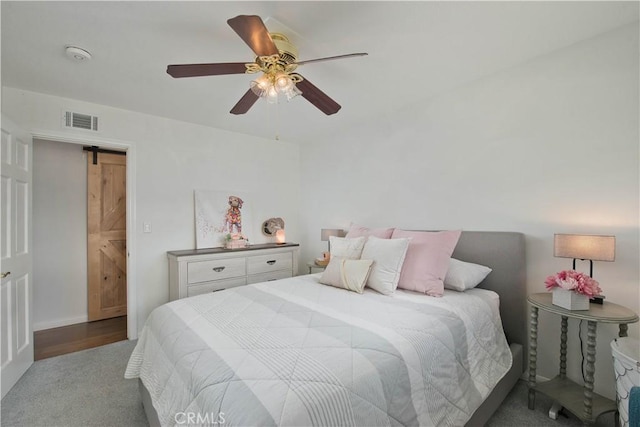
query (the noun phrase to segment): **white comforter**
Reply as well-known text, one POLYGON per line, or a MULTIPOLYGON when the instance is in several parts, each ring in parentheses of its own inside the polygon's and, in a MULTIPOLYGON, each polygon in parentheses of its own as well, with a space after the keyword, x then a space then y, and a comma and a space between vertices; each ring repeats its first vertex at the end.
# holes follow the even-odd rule
POLYGON ((463 293, 447 292, 442 299, 398 290, 394 296, 384 296, 368 289, 363 295, 319 284, 317 274, 235 288, 175 301, 154 310, 143 328, 125 374, 126 378, 141 378, 163 425, 231 425, 246 426, 285 425, 290 426, 463 425, 511 366, 511 355, 500 323, 497 294, 476 288, 463 293))

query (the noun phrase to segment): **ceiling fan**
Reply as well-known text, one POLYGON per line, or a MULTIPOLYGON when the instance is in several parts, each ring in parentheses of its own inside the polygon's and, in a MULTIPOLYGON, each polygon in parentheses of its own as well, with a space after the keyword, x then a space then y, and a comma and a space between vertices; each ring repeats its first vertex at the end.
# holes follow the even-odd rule
POLYGON ((260 17, 255 15, 240 15, 226 21, 231 27, 253 51, 257 55, 253 63, 236 62, 232 63, 182 64, 167 66, 167 73, 175 78, 252 73, 263 72, 262 76, 251 82, 251 87, 231 110, 231 114, 245 114, 261 96, 271 103, 277 102, 279 96, 290 99, 299 94, 327 115, 335 114, 340 110, 341 106, 310 82, 295 71, 298 66, 311 63, 367 55, 367 53, 356 53, 299 61, 297 48, 290 43, 287 37, 279 33, 269 33, 264 23, 260 17))

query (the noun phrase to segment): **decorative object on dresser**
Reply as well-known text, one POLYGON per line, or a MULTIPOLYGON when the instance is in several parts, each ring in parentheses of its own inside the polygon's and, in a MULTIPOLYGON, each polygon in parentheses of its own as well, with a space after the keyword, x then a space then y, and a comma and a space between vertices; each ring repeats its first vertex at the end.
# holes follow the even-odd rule
MULTIPOLYGON (((196 249, 220 247, 226 246, 228 240, 248 240, 246 236, 250 236, 252 221, 251 222, 250 196, 242 192, 195 190, 194 194, 195 204, 196 249)), ((231 244, 236 247, 247 244, 240 242, 231 244)))
POLYGON ((263 234, 270 237, 275 237, 275 242, 278 244, 282 244, 286 242, 285 231, 284 232, 285 225, 284 220, 279 217, 275 218, 270 218, 263 222, 262 226, 261 226, 263 234))
POLYGON ((591 305, 588 310, 580 311, 572 311, 559 307, 552 302, 552 296, 548 293, 536 293, 528 296, 527 300, 530 307, 529 359, 529 379, 528 384, 529 390, 528 403, 529 409, 535 409, 535 398, 536 392, 542 393, 557 401, 550 410, 549 415, 554 419, 562 406, 586 424, 593 423, 601 414, 616 411, 617 403, 594 392, 594 382, 596 351, 596 335, 598 323, 611 323, 619 325, 619 337, 627 336, 628 324, 638 322, 639 318, 636 313, 622 306, 608 302, 591 305), (538 322, 538 315, 539 309, 561 316, 561 334, 559 375, 548 381, 536 383, 538 322), (586 320, 588 325, 586 365, 583 387, 567 378, 567 342, 568 318, 586 320))
POLYGON ((274 217, 266 220, 262 223, 262 233, 266 236, 271 237, 275 236, 278 230, 284 230, 285 226, 285 222, 284 222, 283 218, 278 217, 274 217))
POLYGON ((248 247, 248 240, 244 234, 240 233, 230 233, 225 236, 225 246, 224 244, 225 249, 240 249, 248 247))
POLYGON ((246 248, 229 251, 222 248, 171 251, 167 253, 169 261, 169 295, 171 301, 177 299, 249 284, 287 278, 297 275, 298 269, 299 244, 291 243, 280 245, 271 243, 267 244, 257 244, 246 248))

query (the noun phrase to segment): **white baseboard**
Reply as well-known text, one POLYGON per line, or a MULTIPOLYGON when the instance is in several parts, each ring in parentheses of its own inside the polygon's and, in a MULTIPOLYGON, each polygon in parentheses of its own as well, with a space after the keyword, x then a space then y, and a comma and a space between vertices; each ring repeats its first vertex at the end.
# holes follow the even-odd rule
POLYGON ((62 319, 40 322, 34 323, 33 328, 34 331, 37 331, 49 329, 65 326, 81 323, 84 323, 88 321, 88 315, 71 318, 62 319))

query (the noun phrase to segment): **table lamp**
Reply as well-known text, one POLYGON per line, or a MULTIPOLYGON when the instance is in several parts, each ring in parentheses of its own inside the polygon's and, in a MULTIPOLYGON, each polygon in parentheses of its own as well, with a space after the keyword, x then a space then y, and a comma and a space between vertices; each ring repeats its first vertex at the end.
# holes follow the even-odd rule
POLYGON ((606 261, 611 262, 615 260, 615 236, 605 235, 588 235, 566 234, 554 234, 554 257, 573 258, 573 271, 576 267, 576 259, 588 260, 590 264, 590 269, 589 276, 593 278, 593 261, 606 261))
POLYGON ((327 241, 328 243, 328 248, 329 252, 331 251, 330 246, 330 237, 332 236, 339 237, 343 237, 345 232, 341 229, 321 229, 321 241, 327 241))

